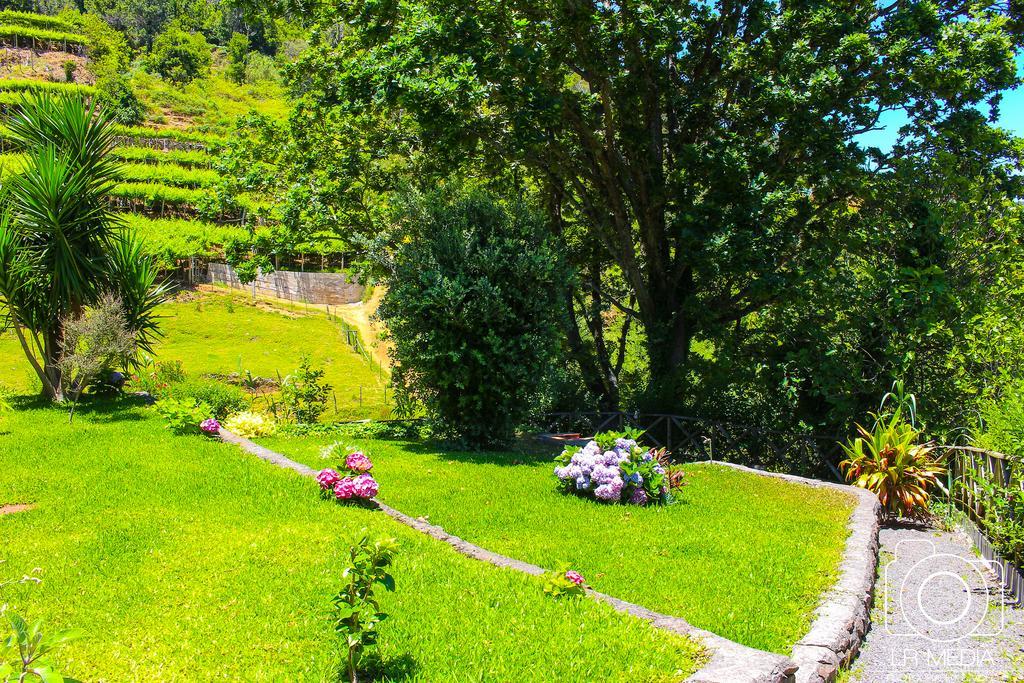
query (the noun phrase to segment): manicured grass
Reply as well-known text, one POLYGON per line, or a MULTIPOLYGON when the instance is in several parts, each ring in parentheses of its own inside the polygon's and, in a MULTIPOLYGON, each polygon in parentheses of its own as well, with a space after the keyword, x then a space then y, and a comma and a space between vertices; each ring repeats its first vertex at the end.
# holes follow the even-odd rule
POLYGON ((0 600, 30 619, 42 618, 49 628, 82 628, 88 634, 57 657, 64 672, 82 680, 336 680, 340 659, 330 620, 330 599, 340 583, 347 548, 361 533, 398 538, 401 550, 394 569, 398 592, 384 595, 381 607, 391 615, 381 628, 379 652, 385 680, 448 681, 540 681, 679 680, 695 669, 696 646, 592 601, 557 601, 543 596, 541 580, 476 562, 378 513, 319 500, 313 482, 248 456, 234 447, 198 437, 174 437, 144 408, 83 408, 71 427, 63 410, 27 407, 0 417, 0 502, 34 502, 34 509, 0 517, 0 577, 16 577, 40 567, 41 585, 6 588, 0 600))
POLYGON ((334 388, 326 419, 351 419, 386 416, 391 408, 384 404, 384 389, 386 382, 365 360, 346 345, 339 323, 316 311, 304 312, 300 304, 290 311, 254 302, 245 294, 223 291, 188 296, 193 300, 173 302, 161 308, 161 327, 166 335, 156 348, 158 360, 181 360, 189 375, 251 371, 255 375, 274 378, 286 375, 298 367, 301 357, 305 354, 326 371, 324 380, 334 388), (338 411, 334 411, 334 397, 337 401, 338 411))
MULTIPOLYGON (((810 617, 821 595, 834 581, 854 501, 841 493, 791 484, 714 465, 690 465, 681 503, 664 508, 605 505, 557 492, 550 455, 448 452, 429 445, 341 439, 362 446, 375 463, 374 474, 381 483, 380 499, 413 516, 424 516, 452 533, 494 551, 548 567, 566 563, 581 571, 596 589, 687 620, 693 624, 752 647, 785 654, 808 630, 810 617)), ((319 469, 333 463, 320 457, 320 449, 330 438, 275 437, 260 443, 319 469)))

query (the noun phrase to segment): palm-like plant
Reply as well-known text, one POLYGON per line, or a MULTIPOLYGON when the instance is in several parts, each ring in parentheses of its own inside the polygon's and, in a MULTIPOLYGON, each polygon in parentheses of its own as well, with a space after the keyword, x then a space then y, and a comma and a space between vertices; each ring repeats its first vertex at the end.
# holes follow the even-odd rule
POLYGON ((853 485, 870 490, 876 494, 887 513, 901 516, 918 516, 927 513, 931 489, 943 489, 940 477, 946 472, 944 466, 933 455, 935 445, 917 443, 920 433, 912 424, 904 419, 902 410, 898 408, 889 415, 872 414, 874 425, 871 431, 857 424, 859 435, 842 447, 847 457, 840 465, 853 485))
POLYGON ((12 144, 27 155, 24 167, 7 179, 0 193, 0 299, 5 303, 3 325, 13 328, 48 397, 62 401, 65 393, 59 363, 64 350, 63 321, 78 316, 106 292, 124 301, 130 325, 143 349, 150 348, 156 332, 154 307, 165 297, 152 263, 106 207, 105 196, 117 180, 119 167, 110 155, 115 136, 107 115, 80 97, 37 95, 25 97, 6 122, 12 144))

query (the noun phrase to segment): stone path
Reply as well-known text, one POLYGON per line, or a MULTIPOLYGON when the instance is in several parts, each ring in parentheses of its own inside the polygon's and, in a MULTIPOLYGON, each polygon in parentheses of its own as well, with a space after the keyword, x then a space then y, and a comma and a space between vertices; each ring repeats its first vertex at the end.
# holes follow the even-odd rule
POLYGON ((881 528, 878 577, 871 627, 858 658, 852 664, 849 680, 864 683, 929 683, 989 681, 1024 682, 1024 610, 1007 605, 992 573, 975 553, 969 538, 961 531, 949 532, 926 526, 896 525, 881 528))

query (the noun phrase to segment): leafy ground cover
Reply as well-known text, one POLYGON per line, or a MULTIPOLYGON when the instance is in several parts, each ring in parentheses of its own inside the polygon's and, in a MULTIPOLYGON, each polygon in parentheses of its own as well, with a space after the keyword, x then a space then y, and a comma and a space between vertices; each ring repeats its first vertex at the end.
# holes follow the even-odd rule
MULTIPOLYGON (((424 516, 450 532, 494 551, 551 568, 566 563, 581 572, 596 589, 668 614, 682 616, 693 624, 752 647, 785 654, 808 631, 811 615, 823 592, 834 582, 854 501, 841 493, 782 482, 713 465, 690 465, 681 502, 664 508, 605 505, 556 492, 550 454, 451 452, 427 444, 341 439, 363 448, 375 463, 373 474, 380 483, 380 499, 413 516, 424 516)), ((319 469, 333 464, 319 453, 334 437, 276 437, 260 440, 264 445, 319 469)))
POLYGON ((401 547, 394 570, 399 590, 382 596, 382 608, 392 616, 381 626, 379 680, 678 680, 695 669, 699 653, 692 642, 667 634, 591 601, 558 601, 543 597, 541 580, 476 562, 377 513, 319 500, 312 482, 245 455, 236 448, 199 437, 172 437, 148 409, 128 404, 84 407, 69 427, 65 411, 22 403, 17 411, 0 416, 0 502, 33 503, 35 508, 0 517, 0 571, 16 577, 40 567, 41 585, 8 587, 0 600, 29 619, 43 619, 51 629, 82 628, 88 634, 58 657, 64 672, 82 680, 240 680, 336 680, 341 656, 330 620, 330 598, 340 585, 347 547, 362 534, 396 537, 401 547))

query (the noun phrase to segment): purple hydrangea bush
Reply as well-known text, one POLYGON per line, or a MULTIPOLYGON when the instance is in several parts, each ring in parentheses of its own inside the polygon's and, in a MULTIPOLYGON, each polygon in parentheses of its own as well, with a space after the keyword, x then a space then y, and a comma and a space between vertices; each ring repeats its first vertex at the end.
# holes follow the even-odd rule
POLYGON ((200 424, 200 430, 205 434, 211 436, 219 435, 220 427, 219 421, 214 418, 209 418, 204 420, 200 424))
POLYGON ((671 502, 671 480, 658 456, 659 452, 640 447, 634 439, 621 435, 599 435, 585 445, 567 447, 558 457, 554 473, 563 491, 609 503, 622 503, 643 506, 650 504, 666 504, 671 502))
POLYGON ((358 450, 347 455, 344 462, 339 471, 331 468, 327 468, 320 471, 316 478, 321 490, 322 496, 326 498, 334 497, 337 501, 365 501, 373 498, 379 493, 379 484, 369 472, 374 467, 369 458, 363 453, 358 450))

